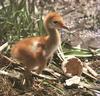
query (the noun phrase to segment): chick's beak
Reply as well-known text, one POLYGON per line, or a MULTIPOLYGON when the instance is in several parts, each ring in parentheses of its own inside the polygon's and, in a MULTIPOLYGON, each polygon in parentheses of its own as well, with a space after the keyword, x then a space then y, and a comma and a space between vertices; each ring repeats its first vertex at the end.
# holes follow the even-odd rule
POLYGON ((69 29, 66 25, 62 25, 62 28, 69 30, 69 29))

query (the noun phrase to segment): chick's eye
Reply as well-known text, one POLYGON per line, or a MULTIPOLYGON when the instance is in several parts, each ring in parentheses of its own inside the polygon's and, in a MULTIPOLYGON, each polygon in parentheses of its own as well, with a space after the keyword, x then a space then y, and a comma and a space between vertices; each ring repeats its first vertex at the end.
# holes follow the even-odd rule
POLYGON ((57 21, 53 21, 53 23, 57 24, 59 22, 57 21))

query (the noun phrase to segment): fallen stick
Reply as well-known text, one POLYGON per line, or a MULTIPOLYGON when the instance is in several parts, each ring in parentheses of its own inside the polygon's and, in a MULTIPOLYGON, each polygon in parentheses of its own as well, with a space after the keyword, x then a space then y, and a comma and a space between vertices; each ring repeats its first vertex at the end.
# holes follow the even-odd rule
POLYGON ((83 74, 90 78, 94 80, 97 80, 97 78, 88 73, 84 71, 83 70, 83 74))
POLYGON ((8 45, 8 42, 7 42, 1 46, 0 47, 0 52, 5 49, 8 45))
POLYGON ((14 74, 16 73, 9 73, 3 70, 0 70, 0 74, 3 75, 8 76, 19 79, 21 77, 21 73, 16 72, 18 73, 14 74))
POLYGON ((96 90, 100 90, 100 86, 91 85, 84 83, 80 82, 79 86, 80 85, 82 87, 84 87, 88 89, 96 90))
POLYGON ((18 64, 20 63, 16 61, 2 54, 0 54, 0 55, 10 62, 13 63, 18 64))
POLYGON ((36 77, 41 78, 39 79, 44 79, 56 81, 58 79, 54 78, 53 78, 47 75, 39 74, 39 75, 34 72, 31 72, 33 76, 34 75, 36 77))
POLYGON ((98 75, 92 68, 85 63, 84 62, 84 67, 95 77, 99 76, 98 75))
POLYGON ((50 74, 56 78, 62 77, 61 76, 61 74, 54 71, 54 70, 47 68, 46 68, 42 71, 45 72, 47 75, 49 73, 50 74))
MULTIPOLYGON (((3 75, 8 76, 12 78, 20 79, 22 75, 23 74, 19 72, 15 72, 11 73, 10 71, 10 73, 3 70, 0 70, 0 75, 3 75)), ((39 78, 42 79, 46 79, 56 81, 58 79, 54 78, 53 78, 47 75, 39 74, 39 75, 34 72, 31 72, 33 76, 34 78, 34 76, 39 78)))

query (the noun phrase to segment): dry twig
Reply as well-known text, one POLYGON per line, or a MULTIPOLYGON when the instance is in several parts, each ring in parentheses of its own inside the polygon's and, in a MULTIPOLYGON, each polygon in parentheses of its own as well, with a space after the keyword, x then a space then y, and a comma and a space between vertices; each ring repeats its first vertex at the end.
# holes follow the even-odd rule
POLYGON ((7 42, 1 46, 0 47, 0 52, 5 49, 8 45, 8 42, 7 42))

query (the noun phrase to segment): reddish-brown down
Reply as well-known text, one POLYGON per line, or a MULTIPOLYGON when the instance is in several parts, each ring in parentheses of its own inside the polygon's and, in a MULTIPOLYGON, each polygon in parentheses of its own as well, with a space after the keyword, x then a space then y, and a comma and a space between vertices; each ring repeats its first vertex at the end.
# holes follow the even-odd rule
POLYGON ((17 42, 11 49, 11 54, 13 58, 17 60, 22 64, 23 64, 24 67, 30 71, 33 70, 38 74, 42 72, 42 71, 45 67, 47 64, 48 59, 50 58, 57 49, 59 46, 61 42, 60 34, 58 30, 59 29, 63 28, 67 29, 67 28, 64 24, 63 18, 57 13, 55 12, 51 12, 45 17, 44 24, 45 28, 48 33, 48 35, 46 36, 42 36, 36 37, 26 38, 22 40, 17 42))

